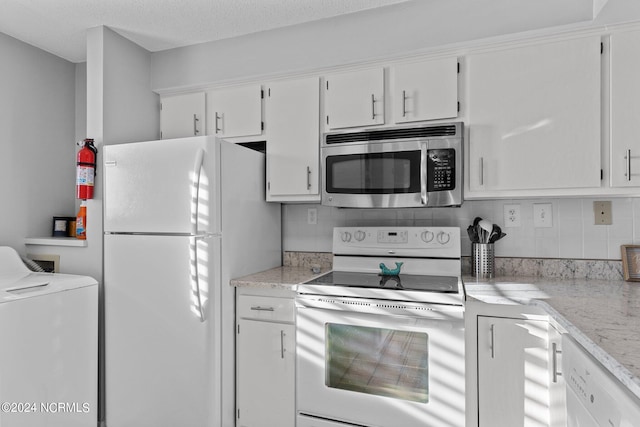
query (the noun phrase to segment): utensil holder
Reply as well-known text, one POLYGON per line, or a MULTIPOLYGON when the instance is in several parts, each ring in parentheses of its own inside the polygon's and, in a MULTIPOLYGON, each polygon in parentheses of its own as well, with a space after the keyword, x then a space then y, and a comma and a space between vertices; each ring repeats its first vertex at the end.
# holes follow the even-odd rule
POLYGON ((495 251, 493 243, 472 243, 472 275, 479 278, 492 278, 495 274, 495 251))

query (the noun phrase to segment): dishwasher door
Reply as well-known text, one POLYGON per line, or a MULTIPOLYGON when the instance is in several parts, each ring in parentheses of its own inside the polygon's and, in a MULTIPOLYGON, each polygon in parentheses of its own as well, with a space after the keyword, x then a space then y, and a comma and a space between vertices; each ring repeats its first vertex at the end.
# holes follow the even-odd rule
POLYGON ((587 352, 583 347, 567 334, 564 334, 562 340, 562 363, 567 389, 567 427, 632 427, 637 426, 640 419, 640 399, 634 395, 616 378, 587 352))
POLYGON ((567 387, 566 395, 567 415, 567 427, 600 427, 596 420, 592 417, 588 410, 584 405, 572 387, 567 387))

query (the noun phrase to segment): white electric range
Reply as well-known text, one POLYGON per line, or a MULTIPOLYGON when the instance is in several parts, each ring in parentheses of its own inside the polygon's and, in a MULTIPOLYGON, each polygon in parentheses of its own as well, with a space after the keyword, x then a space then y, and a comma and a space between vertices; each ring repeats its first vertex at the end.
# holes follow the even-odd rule
POLYGON ((464 425, 465 396, 464 331, 464 285, 461 278, 460 229, 452 227, 341 227, 334 229, 333 242, 334 263, 333 271, 298 286, 296 299, 297 343, 297 423, 298 427, 343 427, 353 425, 371 427, 421 427, 427 425, 434 427, 455 427, 464 425))

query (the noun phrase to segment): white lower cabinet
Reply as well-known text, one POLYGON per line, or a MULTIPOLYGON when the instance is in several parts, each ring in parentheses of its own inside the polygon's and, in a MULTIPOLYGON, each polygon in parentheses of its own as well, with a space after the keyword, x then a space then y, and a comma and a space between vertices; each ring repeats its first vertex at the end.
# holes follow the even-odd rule
POLYGON ((261 295, 249 295, 239 294, 237 302, 236 351, 237 412, 236 427, 295 427, 295 344, 294 307, 293 298, 274 297, 261 295))
POLYGON ((560 334, 548 321, 519 318, 508 318, 484 316, 477 316, 478 414, 478 427, 559 427, 565 425, 564 381, 560 373, 560 334))

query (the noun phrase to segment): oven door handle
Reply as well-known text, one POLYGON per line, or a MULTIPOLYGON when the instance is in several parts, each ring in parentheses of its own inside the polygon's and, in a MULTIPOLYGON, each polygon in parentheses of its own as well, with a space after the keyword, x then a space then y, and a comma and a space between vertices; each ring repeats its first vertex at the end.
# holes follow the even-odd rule
POLYGON ((421 172, 420 175, 420 187, 421 205, 427 205, 428 200, 427 189, 428 169, 427 171, 428 163, 427 159, 428 153, 428 142, 425 141, 420 143, 421 156, 420 165, 421 172))

